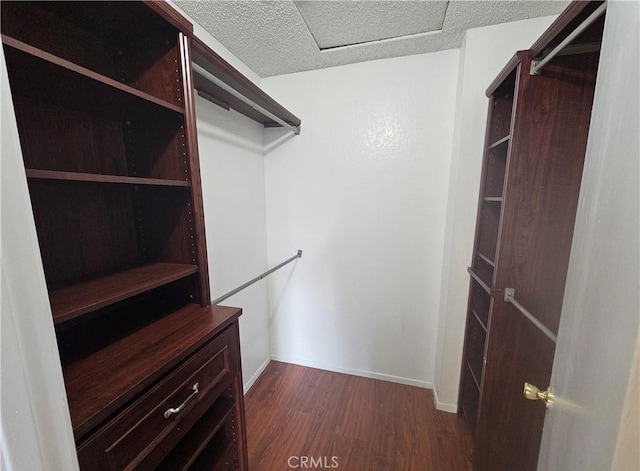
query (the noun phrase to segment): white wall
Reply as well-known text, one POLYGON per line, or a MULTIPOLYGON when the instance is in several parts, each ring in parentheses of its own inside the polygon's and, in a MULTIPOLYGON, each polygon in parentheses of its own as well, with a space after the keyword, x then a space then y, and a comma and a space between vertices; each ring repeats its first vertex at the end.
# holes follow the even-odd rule
MULTIPOLYGON (((212 300, 253 278, 267 269, 267 252, 264 163, 261 125, 233 111, 227 111, 197 96, 196 109, 209 267, 212 300)), ((271 355, 267 281, 261 281, 222 302, 222 304, 243 307, 243 314, 240 320, 240 333, 243 373, 245 388, 250 386, 269 361, 271 355)))
POLYGON ((487 87, 518 49, 528 49, 556 17, 540 18, 468 30, 460 55, 457 102, 446 219, 444 261, 440 275, 442 282, 439 317, 434 391, 438 408, 454 412, 457 406, 459 379, 469 283, 469 276, 466 270, 471 261, 475 225, 488 100, 485 93, 487 87))
MULTIPOLYGON (((196 95, 196 106, 198 137, 205 215, 205 224, 212 300, 253 278, 267 269, 267 255, 263 143, 261 125, 232 110, 227 111, 203 99, 196 95)), ((269 302, 267 281, 262 281, 231 297, 221 303, 244 308, 240 321, 240 333, 244 390, 249 388, 268 364, 271 352, 268 308, 269 302)), ((173 7, 194 24, 194 33, 219 55, 257 85, 261 84, 260 77, 235 56, 174 3, 173 7)))
POLYGON ((269 258, 273 263, 293 255, 299 247, 305 254, 295 265, 284 269, 270 277, 273 357, 285 361, 430 387, 433 377, 442 256, 456 92, 458 52, 452 51, 382 60, 263 79, 264 90, 303 118, 302 134, 288 141, 278 129, 265 131, 265 154, 269 258))
POLYGON ((583 176, 550 388, 559 399, 546 416, 538 470, 607 470, 611 467, 621 422, 635 420, 636 440, 630 451, 635 451, 635 464, 626 469, 638 469, 638 417, 622 416, 630 379, 638 335, 640 306, 638 290, 640 283, 640 36, 640 4, 636 2, 609 1, 608 5, 583 176))

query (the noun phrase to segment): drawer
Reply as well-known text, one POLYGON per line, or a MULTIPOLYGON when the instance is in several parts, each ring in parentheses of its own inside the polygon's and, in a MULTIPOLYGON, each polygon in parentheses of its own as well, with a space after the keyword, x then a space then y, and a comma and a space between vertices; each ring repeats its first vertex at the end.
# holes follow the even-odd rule
POLYGON ((191 356, 78 447, 78 456, 81 469, 89 471, 102 470, 137 470, 153 469, 198 419, 207 410, 230 383, 238 372, 239 364, 236 329, 232 325, 191 356), (183 405, 177 413, 166 414, 169 409, 177 409, 183 405), (197 394, 194 388, 197 383, 197 394))

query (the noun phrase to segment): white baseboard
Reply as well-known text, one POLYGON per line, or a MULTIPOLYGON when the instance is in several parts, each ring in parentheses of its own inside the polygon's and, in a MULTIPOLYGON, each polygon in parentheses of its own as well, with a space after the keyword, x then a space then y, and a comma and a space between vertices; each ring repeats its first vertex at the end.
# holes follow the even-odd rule
POLYGON ((245 395, 249 391, 254 384, 267 367, 272 359, 271 355, 266 358, 266 360, 260 366, 250 379, 246 381, 243 387, 244 393, 245 395))
POLYGON ((271 355, 272 360, 286 363, 290 363, 313 368, 340 373, 386 381, 429 389, 433 389, 433 384, 430 382, 380 373, 362 370, 338 367, 318 362, 280 356, 278 355, 271 355))
POLYGON ((458 408, 457 404, 445 403, 439 401, 437 393, 437 388, 434 387, 432 390, 433 394, 433 398, 436 409, 442 411, 452 413, 457 413, 458 408))

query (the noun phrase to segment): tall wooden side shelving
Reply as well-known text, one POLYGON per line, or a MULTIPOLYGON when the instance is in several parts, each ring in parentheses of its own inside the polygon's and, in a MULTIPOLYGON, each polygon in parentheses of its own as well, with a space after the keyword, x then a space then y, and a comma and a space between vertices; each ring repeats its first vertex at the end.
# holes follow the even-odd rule
POLYGON ((496 268, 496 259, 504 194, 505 179, 509 153, 511 124, 516 93, 516 68, 489 98, 489 109, 485 148, 481 178, 481 186, 478 207, 478 217, 472 263, 468 270, 471 275, 464 355, 465 360, 462 368, 459 408, 473 428, 476 424, 485 363, 485 347, 487 336, 496 268))
POLYGON ((544 404, 529 401, 522 396, 525 381, 546 388, 550 380, 584 160, 604 22, 602 16, 576 37, 573 46, 547 64, 540 75, 530 74, 532 61, 547 54, 598 8, 603 2, 573 2, 529 50, 517 52, 487 90, 489 106, 473 255, 470 268, 470 288, 460 383, 459 408, 475 435, 474 470, 536 470, 545 409, 544 404), (505 298, 507 288, 515 290, 517 301, 528 310, 529 317, 505 298))
MULTIPOLYGON (((6 2, 2 2, 2 40, 33 212, 55 328, 80 467, 84 470, 149 469, 247 469, 247 460, 238 327, 239 308, 211 306, 195 118, 191 44, 196 41, 200 56, 206 46, 193 36, 192 25, 164 2, 6 2)), ((299 120, 264 94, 263 104, 299 124, 299 120)), ((248 80, 221 60, 238 84, 248 80)))

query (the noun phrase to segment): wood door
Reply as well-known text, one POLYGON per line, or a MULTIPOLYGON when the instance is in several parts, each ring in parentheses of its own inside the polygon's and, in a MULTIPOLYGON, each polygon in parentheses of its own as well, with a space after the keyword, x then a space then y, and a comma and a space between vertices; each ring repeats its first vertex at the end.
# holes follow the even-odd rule
POLYGON ((496 263, 495 291, 489 320, 485 370, 482 387, 477 434, 476 469, 496 471, 532 471, 536 468, 546 408, 542 401, 528 401, 523 396, 523 384, 528 381, 544 390, 549 384, 555 349, 555 337, 559 323, 569 256, 582 173, 598 59, 598 52, 560 57, 548 64, 541 76, 529 76, 531 56, 523 53, 518 80, 518 93, 512 131, 511 153, 505 189, 496 263), (538 323, 544 326, 542 330, 511 303, 504 302, 505 288, 515 288, 515 299, 529 311, 538 323))

